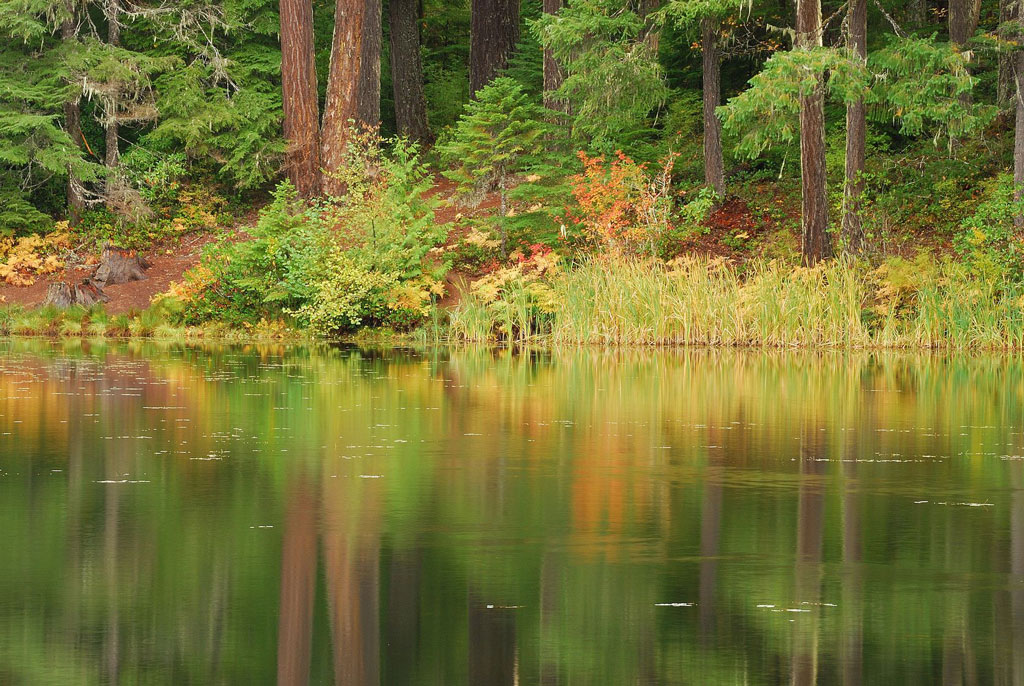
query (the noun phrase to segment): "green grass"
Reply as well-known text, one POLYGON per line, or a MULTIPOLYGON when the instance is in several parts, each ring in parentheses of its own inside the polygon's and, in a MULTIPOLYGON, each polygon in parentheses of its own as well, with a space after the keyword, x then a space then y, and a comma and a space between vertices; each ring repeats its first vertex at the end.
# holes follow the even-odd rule
POLYGON ((1024 349, 1024 284, 984 280, 955 262, 933 262, 925 269, 921 261, 891 260, 886 269, 873 269, 865 263, 845 260, 828 261, 813 269, 796 268, 780 262, 753 262, 741 267, 708 258, 685 258, 668 266, 654 261, 593 259, 546 280, 555 304, 531 301, 526 288, 504 288, 502 298, 486 303, 471 295, 450 315, 450 334, 455 340, 622 346, 664 346, 673 345, 762 347, 1024 349))

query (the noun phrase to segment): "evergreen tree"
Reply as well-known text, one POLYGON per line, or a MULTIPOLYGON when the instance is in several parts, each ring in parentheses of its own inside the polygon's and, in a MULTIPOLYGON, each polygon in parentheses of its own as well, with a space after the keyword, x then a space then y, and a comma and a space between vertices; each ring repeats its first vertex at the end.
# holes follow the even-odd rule
POLYGON ((637 6, 630 7, 616 0, 569 0, 557 15, 546 14, 535 25, 542 45, 551 50, 553 58, 565 66, 566 76, 556 96, 570 104, 573 136, 601 152, 612 152, 618 149, 629 150, 651 132, 650 115, 664 104, 669 94, 651 42, 647 40, 649 24, 637 6))
POLYGON ((508 215, 508 192, 512 177, 524 170, 526 163, 543 149, 543 110, 533 102, 516 81, 507 77, 499 77, 478 92, 476 98, 466 105, 465 113, 456 125, 450 140, 439 146, 440 158, 451 167, 444 175, 478 197, 487 192, 498 191, 500 199, 500 217, 508 215))

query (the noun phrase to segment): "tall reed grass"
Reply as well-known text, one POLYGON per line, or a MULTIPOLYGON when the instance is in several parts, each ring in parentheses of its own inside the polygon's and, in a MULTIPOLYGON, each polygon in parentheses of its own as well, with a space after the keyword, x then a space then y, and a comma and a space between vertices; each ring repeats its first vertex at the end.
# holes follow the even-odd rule
POLYGON ((500 299, 488 303, 469 295, 451 315, 450 334, 455 340, 576 344, 654 346, 684 345, 773 347, 1011 349, 1024 348, 1024 285, 1003 281, 986 281, 953 262, 932 263, 932 269, 917 269, 914 263, 904 262, 903 271, 912 275, 898 284, 889 281, 884 270, 874 270, 861 261, 831 260, 809 270, 775 262, 757 261, 738 266, 718 260, 693 257, 667 265, 651 261, 593 259, 547 278, 544 306, 530 298, 530 289, 505 289, 500 299))

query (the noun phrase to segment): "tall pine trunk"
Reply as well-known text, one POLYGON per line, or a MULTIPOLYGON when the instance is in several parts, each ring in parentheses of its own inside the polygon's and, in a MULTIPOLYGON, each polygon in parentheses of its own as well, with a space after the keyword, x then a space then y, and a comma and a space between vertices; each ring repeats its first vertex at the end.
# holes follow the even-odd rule
POLYGON ((486 85, 505 68, 519 38, 520 10, 519 0, 472 0, 470 54, 470 95, 486 85))
POLYGON ((365 0, 361 46, 362 50, 360 69, 357 111, 357 119, 361 124, 374 128, 378 127, 381 119, 380 108, 381 91, 380 86, 381 53, 382 35, 382 0, 365 0))
POLYGON ((336 0, 335 20, 324 116, 321 137, 322 141, 321 154, 324 171, 323 186, 325 192, 330 195, 342 195, 345 191, 345 184, 337 175, 344 163, 345 152, 353 122, 360 120, 359 97, 361 88, 363 45, 363 30, 366 0, 336 0))
MULTIPOLYGON (((846 247, 850 252, 859 253, 863 248, 863 231, 861 213, 861 201, 864 190, 863 174, 865 168, 866 146, 866 110, 863 98, 847 106, 846 122, 847 128, 843 214, 842 224, 846 247)), ((849 30, 849 47, 857 57, 863 61, 867 60, 867 0, 850 0, 848 20, 849 30)))
MULTIPOLYGON (((822 76, 817 75, 817 84, 813 92, 800 97, 800 131, 802 194, 802 261, 806 267, 832 255, 831 241, 828 232, 828 219, 824 105, 822 76)), ((820 0, 798 0, 796 49, 811 49, 822 45, 820 0)))
POLYGON ((285 164, 288 175, 300 196, 307 199, 319 195, 321 188, 319 111, 314 49, 312 0, 280 0, 284 134, 288 144, 285 164))
POLYGON ((722 126, 715 112, 720 103, 721 91, 721 61, 718 43, 718 21, 712 17, 706 17, 701 20, 703 60, 703 110, 705 181, 719 197, 726 194, 723 153, 721 134, 722 126))
POLYGON ((389 18, 392 76, 397 132, 411 140, 426 144, 433 143, 433 136, 428 123, 420 48, 421 44, 419 0, 389 0, 389 18))
MULTIPOLYGON (((556 98, 554 94, 562 86, 565 76, 565 72, 563 68, 554 57, 553 52, 550 48, 545 48, 543 55, 543 76, 544 106, 548 109, 568 114, 569 110, 568 103, 564 100, 556 98)), ((543 13, 552 15, 557 14, 564 5, 564 0, 543 0, 543 13)))
MULTIPOLYGON (((107 118, 105 132, 105 163, 108 168, 113 168, 117 166, 119 161, 119 127, 118 118, 120 103, 120 91, 114 93, 109 110, 106 114, 107 118)), ((108 11, 108 32, 107 41, 110 46, 120 47, 120 18, 121 10, 119 0, 109 0, 108 11)))
MULTIPOLYGON (((81 93, 76 87, 71 98, 64 103, 63 109, 65 130, 76 149, 80 147, 82 139, 80 103, 81 93)), ((69 166, 66 190, 69 223, 74 226, 80 222, 85 203, 80 180, 76 176, 73 169, 69 166)), ((68 42, 76 40, 77 36, 77 17, 73 9, 69 7, 72 16, 61 24, 61 37, 63 41, 68 42)))

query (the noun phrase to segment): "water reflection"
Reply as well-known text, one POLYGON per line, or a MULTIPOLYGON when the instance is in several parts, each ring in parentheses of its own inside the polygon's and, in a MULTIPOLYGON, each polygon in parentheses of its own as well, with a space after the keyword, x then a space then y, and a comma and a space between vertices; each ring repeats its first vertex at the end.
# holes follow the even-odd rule
POLYGON ((865 683, 1024 684, 1024 366, 1020 359, 712 353, 443 351, 206 347, 16 341, 0 343, 0 587, 0 684, 168 683, 511 684, 865 683))

